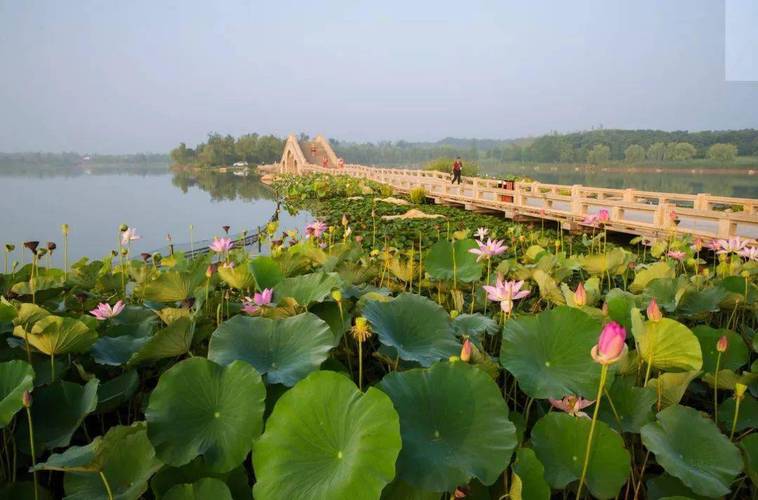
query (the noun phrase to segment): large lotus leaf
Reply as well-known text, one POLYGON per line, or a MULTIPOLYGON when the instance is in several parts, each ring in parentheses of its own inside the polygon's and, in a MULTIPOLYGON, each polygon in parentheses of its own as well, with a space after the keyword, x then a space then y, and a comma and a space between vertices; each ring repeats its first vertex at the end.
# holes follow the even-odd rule
POLYGON ((238 290, 250 290, 255 288, 255 279, 247 264, 241 264, 233 267, 225 266, 219 266, 218 273, 222 280, 231 287, 238 290))
POLYGON ((382 344, 396 349, 401 359, 418 362, 427 367, 437 360, 444 359, 460 352, 460 345, 453 335, 448 315, 443 308, 434 302, 422 296, 410 294, 402 294, 390 302, 369 301, 363 309, 363 314, 369 321, 382 344))
POLYGON ((466 335, 477 336, 485 334, 492 335, 498 334, 499 326, 496 321, 489 317, 482 314, 476 314, 459 314, 453 321, 453 329, 460 335, 466 335))
MULTIPOLYGON (((117 426, 110 429, 103 438, 96 438, 97 443, 94 448, 94 460, 87 467, 89 471, 67 471, 64 476, 64 488, 67 500, 110 500, 99 473, 104 475, 111 489, 114 500, 138 500, 146 490, 149 478, 162 466, 161 462, 155 457, 155 453, 147 437, 144 422, 140 422, 128 427, 117 426)), ((47 462, 52 461, 53 455, 47 462)))
POLYGON ((143 297, 145 300, 158 302, 173 302, 182 301, 192 296, 196 287, 202 284, 205 279, 204 275, 197 272, 192 273, 188 272, 181 272, 173 270, 161 273, 156 279, 149 282, 144 286, 143 297))
POLYGON ((649 387, 643 388, 635 386, 633 376, 617 377, 607 392, 607 400, 603 400, 599 412, 599 417, 611 427, 618 431, 623 432, 639 433, 642 426, 654 420, 655 416, 652 408, 657 400, 657 391, 649 387))
POLYGON ((657 378, 650 379, 646 387, 656 391, 656 395, 660 391, 662 407, 665 407, 678 404, 683 397, 690 383, 701 373, 698 369, 697 371, 670 373, 660 373, 657 378))
POLYGON ((674 270, 667 262, 657 262, 644 269, 639 270, 636 274, 634 279, 629 288, 632 292, 639 293, 653 280, 661 278, 672 278, 676 275, 674 270))
POLYGON ((703 364, 702 368, 705 373, 715 373, 718 352, 716 348, 718 340, 722 336, 726 336, 728 343, 727 350, 721 356, 719 363, 719 370, 727 369, 732 370, 736 370, 746 364, 748 360, 749 352, 742 339, 738 334, 730 330, 712 328, 706 325, 697 325, 692 331, 699 341, 703 358, 703 364))
POLYGON ((677 313, 686 316, 696 316, 701 317, 710 312, 717 312, 719 309, 719 305, 728 294, 725 290, 719 287, 711 287, 701 290, 687 289, 678 304, 677 313))
POLYGON ((745 466, 744 468, 754 487, 758 487, 758 433, 752 433, 741 440, 739 443, 740 448, 742 449, 745 466))
POLYGON ((690 283, 684 275, 677 278, 661 278, 653 280, 648 284, 644 291, 644 297, 649 300, 655 298, 656 302, 663 311, 672 313, 676 311, 681 300, 691 287, 690 283))
POLYGON ((352 302, 343 300, 341 313, 338 303, 332 301, 315 304, 308 310, 320 318, 329 325, 333 336, 335 345, 339 343, 343 336, 350 328, 350 324, 352 317, 350 313, 352 302))
POLYGON ((150 337, 138 335, 124 335, 120 336, 112 337, 105 336, 98 339, 91 349, 91 356, 98 364, 116 366, 126 364, 134 354, 138 352, 148 341, 150 337))
POLYGON ((476 477, 485 484, 492 484, 507 466, 516 443, 516 429, 508 418, 508 409, 496 383, 483 371, 461 362, 440 362, 429 368, 390 373, 379 383, 379 388, 390 396, 399 414, 403 446, 397 464, 399 478, 417 487, 431 491, 450 491, 476 477))
POLYGON ((212 335, 209 345, 208 359, 225 366, 236 360, 248 361, 259 373, 266 375, 267 383, 278 383, 291 386, 319 367, 327 358, 330 350, 335 344, 329 325, 312 313, 304 313, 299 315, 282 319, 271 319, 260 317, 236 316, 222 323, 212 335))
MULTIPOLYGON (((749 394, 746 394, 741 404, 735 428, 737 432, 750 428, 758 428, 758 400, 749 394)), ((732 427, 736 406, 736 400, 733 398, 728 398, 721 403, 719 407, 718 419, 724 429, 731 429, 732 427)))
POLYGON ((532 278, 538 285, 540 297, 558 305, 565 305, 566 301, 554 278, 540 269, 536 269, 532 274, 532 278))
POLYGON ((659 465, 670 474, 678 478, 696 493, 707 496, 720 496, 730 493, 730 485, 742 469, 742 460, 738 448, 723 435, 712 421, 702 415, 696 410, 685 406, 675 405, 658 412, 657 421, 644 426, 641 432, 643 444, 654 454, 659 465))
POLYGON ((337 273, 329 273, 317 272, 284 279, 274 287, 274 299, 278 301, 286 297, 292 298, 299 304, 303 306, 307 306, 315 302, 321 302, 331 294, 332 290, 341 288, 342 282, 337 273))
POLYGON ((483 271, 483 264, 476 261, 476 256, 468 251, 479 246, 473 239, 457 240, 453 243, 446 240, 438 241, 430 247, 424 258, 425 271, 434 279, 453 281, 454 277, 459 282, 472 282, 480 279, 483 271))
POLYGON ((30 303, 21 303, 18 309, 16 318, 13 321, 13 325, 20 326, 25 330, 30 331, 34 323, 50 315, 50 312, 40 306, 30 303))
POLYGON ((253 489, 254 497, 259 500, 306 498, 325 498, 376 499, 395 474, 395 462, 401 447, 400 430, 398 416, 389 398, 379 390, 370 387, 364 394, 345 376, 330 371, 319 371, 311 374, 279 398, 266 424, 266 431, 254 445, 253 462, 257 481, 253 489))
MULTIPOLYGON (((545 479, 553 488, 562 489, 580 478, 591 424, 590 419, 574 417, 566 413, 552 412, 541 418, 534 426, 531 433, 532 447, 545 469, 545 479)), ((586 479, 586 486, 590 493, 600 499, 615 497, 630 476, 630 456, 620 435, 601 421, 597 421, 586 479)))
POLYGON ((28 339, 29 344, 49 356, 75 352, 83 352, 89 349, 98 339, 98 335, 83 322, 72 318, 49 315, 34 323, 30 333, 26 335, 25 331, 19 326, 14 329, 14 336, 28 339))
POLYGON ((608 292, 605 299, 608 306, 608 314, 611 319, 619 323, 629 331, 632 325, 630 315, 631 311, 636 305, 636 296, 628 292, 616 288, 608 292))
POLYGON ((758 286, 747 278, 740 276, 729 276, 721 281, 718 286, 728 293, 721 305, 722 309, 732 309, 738 302, 741 304, 748 304, 752 305, 758 298, 758 286))
POLYGON ((439 500, 442 495, 438 492, 431 492, 417 488, 397 478, 396 478, 382 490, 381 500, 439 500))
POLYGON ((130 370, 120 375, 99 384, 97 393, 98 401, 96 413, 100 414, 109 412, 116 409, 119 406, 129 400, 139 387, 139 376, 135 370, 130 370))
POLYGON ((160 459, 165 463, 176 466, 184 465, 199 455, 203 455, 210 469, 219 472, 229 471, 239 465, 250 450, 253 440, 261 433, 265 394, 265 388, 259 374, 247 362, 237 361, 225 367, 203 358, 196 357, 182 361, 163 373, 151 395, 145 414, 148 427, 148 435, 160 459))
POLYGON ((153 336, 149 337, 145 343, 129 359, 128 364, 131 366, 144 362, 180 356, 186 354, 189 350, 193 340, 195 324, 190 318, 180 318, 175 321, 165 328, 156 332, 153 336))
POLYGON ((601 326, 599 322, 580 310, 566 306, 563 306, 532 316, 509 320, 505 325, 501 347, 500 360, 502 366, 515 375, 521 389, 533 398, 554 398, 559 399, 569 394, 576 394, 589 398, 595 395, 600 377, 600 366, 592 360, 591 353, 592 347, 596 345, 601 326))
POLYGON ((624 271, 626 268, 627 252, 622 248, 618 247, 602 255, 584 255, 579 258, 579 262, 584 270, 593 275, 601 275, 610 273, 614 275, 624 271))
POLYGON ((32 390, 34 381, 34 371, 31 365, 23 361, 17 360, 13 360, 4 363, 0 363, 0 428, 3 428, 10 423, 17 411, 21 409, 23 405, 22 401, 24 392, 32 390))
MULTIPOLYGON (((48 386, 42 387, 34 391, 31 410, 36 452, 40 454, 42 450, 68 446, 73 435, 87 415, 95 410, 97 403, 97 391, 99 383, 97 379, 93 378, 83 386, 75 383, 59 380, 48 386)), ((28 425, 26 414, 21 414, 23 422, 19 422, 17 429, 17 443, 25 452, 29 450, 28 425)))
POLYGON ((544 467, 541 462, 537 459, 535 452, 529 448, 520 448, 516 454, 516 458, 512 467, 513 471, 513 482, 510 492, 510 498, 514 500, 549 500, 551 493, 550 487, 547 483, 544 476, 544 467))
POLYGON ((217 500, 233 500, 228 487, 223 481, 213 478, 203 478, 192 484, 181 484, 173 486, 163 497, 164 500, 206 500, 210 499, 217 500))
POLYGON ((243 464, 227 473, 215 473, 209 470, 200 456, 185 465, 180 467, 164 466, 150 481, 151 490, 156 499, 163 499, 164 495, 175 485, 195 482, 201 478, 214 478, 222 481, 228 486, 234 500, 252 500, 252 490, 248 483, 247 473, 243 464))
POLYGON ((644 331, 641 335, 635 334, 635 338, 638 344, 639 354, 645 362, 660 370, 676 370, 687 371, 700 370, 703 363, 702 353, 698 339, 688 327, 674 320, 668 318, 664 318, 659 321, 646 321, 644 331))
POLYGON ((250 261, 250 265, 257 284, 259 289, 272 288, 284 278, 283 274, 279 265, 274 259, 269 256, 258 256, 250 261))

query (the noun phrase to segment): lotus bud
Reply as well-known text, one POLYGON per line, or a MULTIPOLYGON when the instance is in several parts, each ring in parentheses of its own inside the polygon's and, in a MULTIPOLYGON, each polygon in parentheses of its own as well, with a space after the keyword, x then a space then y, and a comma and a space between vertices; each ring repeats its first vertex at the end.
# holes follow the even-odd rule
POLYGON ((340 290, 338 289, 336 289, 331 292, 331 294, 332 298, 338 303, 342 301, 342 294, 340 290))
POLYGON ((69 225, 64 223, 64 224, 61 225, 61 231, 63 235, 67 235, 70 233, 70 229, 69 225))
POLYGON ((27 390, 26 389, 23 393, 22 398, 22 403, 25 408, 30 408, 32 404, 32 398, 31 393, 27 390))
POLYGON ((343 226, 347 226, 348 224, 348 219, 346 215, 344 214, 343 213, 341 222, 343 226))
POLYGON ((698 238, 694 241, 694 242, 692 246, 693 250, 697 251, 695 252, 699 252, 701 251, 703 246, 703 242, 702 239, 698 238))
POLYGON ((355 238, 356 243, 361 244, 363 240, 363 237, 359 235, 356 235, 355 238))
POLYGON ((211 278, 213 274, 217 271, 218 264, 214 263, 208 266, 206 270, 205 275, 207 278, 211 278))
POLYGON ((10 253, 14 251, 15 249, 15 245, 13 244, 5 244, 5 248, 6 252, 10 253))
POLYGON ((230 226, 228 225, 223 225, 222 228, 227 235, 229 234, 230 226))
POLYGON ((744 398, 747 388, 748 387, 744 384, 737 382, 735 385, 735 391, 734 395, 735 399, 741 400, 744 398))
POLYGON ((28 241, 23 243, 23 245, 33 253, 36 253, 37 248, 39 244, 39 241, 28 241))
POLYGON ((607 365, 614 363, 620 359, 625 352, 627 347, 625 342, 626 336, 626 331, 621 325, 615 322, 609 322, 603 329, 599 337, 598 344, 592 348, 591 354, 594 360, 600 364, 607 365))
POLYGON ((125 232, 127 231, 129 226, 126 224, 121 224, 119 227, 119 231, 121 232, 125 232))
POLYGON ((724 335, 719 338, 716 345, 717 351, 720 353, 725 353, 728 348, 728 338, 724 335))
POLYGON ((663 316, 656 302, 655 298, 652 298, 646 310, 647 316, 650 321, 657 322, 661 320, 663 316))
POLYGON ((472 346, 470 340, 466 339, 463 344, 460 355, 460 359, 464 362, 469 362, 471 358, 472 346))
POLYGON ((580 282, 575 292, 575 304, 580 307, 586 305, 587 298, 586 291, 584 287, 583 282, 580 282))

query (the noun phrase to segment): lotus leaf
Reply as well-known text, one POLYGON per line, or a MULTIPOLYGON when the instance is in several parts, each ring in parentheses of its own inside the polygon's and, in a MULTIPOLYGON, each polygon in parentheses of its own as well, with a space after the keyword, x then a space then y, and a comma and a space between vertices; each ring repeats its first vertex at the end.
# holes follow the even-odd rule
POLYGON ((426 271, 433 279, 449 281, 457 280, 459 282, 469 283, 480 279, 483 271, 483 264, 477 261, 476 256, 468 251, 478 247, 477 243, 471 239, 453 241, 441 240, 431 246, 424 258, 424 263, 426 271))
POLYGON ((705 373, 714 373, 716 368, 716 363, 718 356, 718 352, 716 346, 720 337, 725 336, 728 342, 727 350, 722 354, 719 363, 719 370, 725 369, 736 370, 740 368, 746 364, 748 360, 748 349, 739 335, 731 330, 712 328, 706 325, 698 325, 692 330, 700 344, 703 357, 703 364, 702 368, 705 373))
POLYGON ((549 500, 551 493, 550 487, 545 480, 544 467, 541 462, 537 459, 535 452, 529 448, 521 448, 517 451, 515 461, 513 465, 513 484, 510 491, 510 498, 514 500, 549 500))
POLYGON ((9 424, 15 415, 23 406, 23 395, 25 391, 30 391, 33 389, 34 375, 34 371, 31 365, 23 361, 16 360, 0 363, 0 428, 3 428, 9 424))
POLYGON ((35 322, 29 334, 19 326, 14 329, 14 335, 28 340, 29 344, 38 350, 50 356, 75 352, 83 352, 89 349, 96 341, 98 337, 96 332, 87 327, 83 322, 72 318, 49 315, 35 322))
POLYGON ((206 500, 210 499, 217 500, 233 500, 228 487, 223 481, 213 478, 203 478, 192 484, 181 484, 173 486, 163 497, 164 500, 206 500))
POLYGON ((146 300, 165 303, 182 301, 192 296, 196 288, 202 284, 205 279, 204 275, 197 272, 193 273, 172 270, 161 273, 155 280, 149 282, 144 286, 143 297, 146 300))
POLYGON ((272 288, 281 281, 284 277, 278 263, 272 258, 268 256, 259 256, 251 260, 250 264, 256 282, 259 289, 272 288))
POLYGON ((697 338, 689 328, 673 319, 664 318, 659 321, 645 321, 644 333, 640 333, 634 330, 634 335, 639 347, 639 354, 645 362, 660 370, 668 370, 693 371, 700 370, 703 364, 703 359, 700 344, 697 338))
POLYGON ((257 481, 253 490, 256 499, 329 498, 375 499, 395 475, 395 462, 401 447, 400 430, 398 416, 389 398, 379 390, 370 387, 364 394, 347 378, 334 372, 323 371, 313 373, 298 383, 278 400, 266 425, 266 431, 254 445, 253 462, 257 481))
POLYGON ((190 318, 180 318, 175 321, 165 328, 157 332, 152 336, 148 338, 130 358, 128 362, 130 366, 145 362, 184 355, 189 351, 193 339, 195 324, 190 318))
POLYGON ((404 443, 397 464, 399 478, 412 485, 428 491, 450 491, 458 485, 468 483, 470 479, 477 478, 485 484, 492 484, 507 466, 516 444, 516 429, 508 418, 508 409, 495 382, 485 372, 461 362, 439 362, 426 369, 414 369, 402 372, 393 372, 385 376, 378 387, 389 395, 400 416, 400 428, 404 443))
POLYGON ((317 272, 296 277, 283 279, 274 288, 274 300, 279 301, 283 298, 288 297, 292 298, 299 304, 306 307, 315 302, 320 302, 327 298, 331 294, 332 290, 341 288, 342 282, 337 273, 329 273, 317 272))

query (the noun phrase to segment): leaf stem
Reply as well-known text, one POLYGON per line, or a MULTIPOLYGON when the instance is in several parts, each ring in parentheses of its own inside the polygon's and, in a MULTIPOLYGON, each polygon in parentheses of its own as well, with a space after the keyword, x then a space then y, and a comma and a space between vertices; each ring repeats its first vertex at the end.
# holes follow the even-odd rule
POLYGON ((32 418, 30 408, 29 406, 26 406, 27 419, 28 423, 29 433, 29 439, 30 443, 31 455, 33 467, 32 472, 33 472, 34 494, 35 500, 39 500, 38 483, 37 479, 36 462, 36 456, 34 440, 34 436, 32 418))
POLYGON ((717 401, 718 393, 718 377, 722 352, 719 351, 717 355, 716 365, 714 375, 713 402, 714 400, 714 421, 718 427, 718 399, 717 401))
POLYGON ((577 500, 581 498, 582 491, 585 481, 591 453, 591 449, 594 435, 595 426, 597 421, 598 413, 603 392, 607 377, 608 365, 602 365, 601 374, 590 430, 587 441, 582 471, 576 497, 577 500))
POLYGON ((103 471, 99 471, 99 475, 102 481, 107 493, 108 497, 109 500, 113 500, 113 495, 108 481, 103 471))

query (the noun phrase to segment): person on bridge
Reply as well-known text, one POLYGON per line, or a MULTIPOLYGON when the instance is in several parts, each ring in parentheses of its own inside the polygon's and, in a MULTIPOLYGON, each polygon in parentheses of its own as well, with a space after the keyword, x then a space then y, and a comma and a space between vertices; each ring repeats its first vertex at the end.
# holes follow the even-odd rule
POLYGON ((325 155, 322 161, 322 164, 323 168, 327 168, 328 166, 328 159, 325 155))
POLYGON ((463 165, 459 155, 453 163, 453 175, 452 182, 454 185, 457 179, 459 185, 461 183, 461 174, 463 165))

